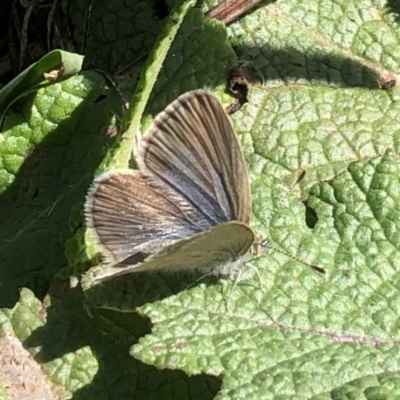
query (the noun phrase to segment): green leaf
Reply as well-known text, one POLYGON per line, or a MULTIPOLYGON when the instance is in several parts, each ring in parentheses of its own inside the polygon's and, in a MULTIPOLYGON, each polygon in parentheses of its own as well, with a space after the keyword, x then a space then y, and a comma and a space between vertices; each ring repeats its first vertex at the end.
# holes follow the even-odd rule
POLYGON ((148 126, 149 116, 153 116, 179 95, 187 91, 202 87, 211 87, 218 88, 220 97, 231 98, 223 95, 226 77, 226 71, 234 65, 235 60, 233 51, 227 40, 226 31, 218 21, 207 21, 199 10, 190 8, 194 6, 194 2, 178 2, 170 17, 169 22, 160 35, 149 58, 146 66, 143 70, 138 84, 130 102, 130 106, 124 120, 129 127, 124 134, 119 147, 111 162, 110 168, 126 167, 131 157, 132 148, 136 148, 137 134, 141 123, 148 126), (177 58, 183 59, 177 64, 177 58))
MULTIPOLYGON (((30 367, 21 375, 29 390, 42 383, 32 369, 35 365, 39 367, 40 377, 47 385, 47 396, 37 398, 56 399, 83 398, 92 399, 161 398, 213 399, 213 395, 218 389, 217 379, 202 376, 191 378, 179 371, 159 371, 154 367, 148 366, 130 357, 128 352, 130 343, 149 330, 148 322, 143 323, 136 314, 125 315, 113 312, 96 313, 89 317, 83 305, 80 289, 58 284, 53 286, 51 296, 42 303, 27 289, 22 290, 20 299, 13 309, 0 311, 0 341, 9 347, 2 346, 0 350, 0 359, 8 362, 11 349, 27 349, 32 354, 23 356, 29 360, 17 357, 9 372, 14 374, 13 385, 6 389, 6 394, 15 389, 19 361, 30 367), (59 395, 51 397, 49 391, 59 395)), ((0 368, 0 380, 10 370, 0 368)))
POLYGON ((340 90, 324 87, 295 87, 289 88, 284 86, 276 89, 268 89, 264 87, 251 87, 248 97, 249 103, 232 116, 237 130, 243 137, 243 142, 248 155, 252 176, 255 178, 261 174, 271 174, 295 190, 300 187, 305 195, 312 184, 321 180, 330 179, 342 171, 350 162, 381 155, 389 148, 399 151, 399 131, 400 109, 398 101, 400 94, 399 90, 385 91, 358 89, 344 89, 340 90), (299 184, 294 185, 303 170, 306 174, 299 184))
POLYGON ((282 230, 286 233, 284 239, 292 249, 301 249, 300 239, 308 243, 302 251, 310 250, 306 257, 318 259, 318 266, 326 269, 326 276, 318 274, 301 263, 271 249, 257 261, 261 278, 261 289, 250 282, 240 282, 225 303, 224 298, 231 289, 229 283, 219 287, 200 287, 154 304, 143 305, 140 309, 155 324, 151 335, 144 337, 132 349, 131 354, 145 362, 163 368, 179 368, 190 374, 208 373, 217 376, 224 375, 223 385, 218 398, 274 398, 282 394, 287 398, 327 398, 352 390, 360 396, 365 389, 381 395, 399 396, 400 387, 393 387, 391 383, 400 369, 398 362, 399 352, 396 342, 400 305, 398 291, 400 276, 396 267, 400 258, 400 245, 398 209, 400 202, 399 180, 400 170, 398 157, 387 154, 368 163, 357 162, 331 181, 317 184, 311 189, 308 204, 314 208, 319 219, 314 229, 307 234, 304 220, 295 208, 300 209, 300 201, 293 194, 275 189, 271 178, 267 184, 272 188, 270 195, 280 219, 271 223, 271 230, 282 230), (294 227, 291 233, 285 223, 296 218, 300 228, 294 227))
POLYGON ((200 87, 217 89, 219 97, 228 103, 232 98, 224 93, 226 82, 227 71, 235 65, 235 56, 231 46, 228 42, 226 30, 219 21, 209 20, 197 9, 193 8, 194 2, 190 1, 178 1, 175 5, 165 27, 160 34, 142 71, 138 83, 131 78, 119 80, 123 92, 131 92, 133 82, 135 87, 128 110, 123 120, 121 129, 124 133, 119 141, 120 145, 111 151, 110 160, 106 163, 108 168, 126 167, 129 163, 134 164, 131 159, 132 151, 136 152, 137 137, 141 124, 143 129, 151 123, 151 118, 179 95, 186 92, 200 87))
MULTIPOLYGON (((399 70, 400 51, 397 45, 399 38, 399 30, 393 14, 389 14, 385 8, 386 2, 379 0, 365 0, 356 4, 352 2, 336 3, 328 1, 307 3, 287 0, 273 3, 250 14, 237 23, 232 24, 229 28, 230 37, 242 66, 241 71, 250 80, 272 88, 283 84, 292 85, 308 85, 343 87, 357 87, 378 88, 378 78, 384 77, 390 72, 399 70)), ((394 79, 398 79, 398 74, 393 74, 394 79)))
MULTIPOLYGON (((136 2, 146 10, 145 27, 129 26, 122 3, 98 3, 90 23, 105 35, 93 39, 96 58, 113 71, 132 58, 132 50, 145 55, 159 34, 159 44, 173 37, 172 45, 154 49, 143 75, 143 96, 134 113, 136 128, 145 128, 152 116, 183 91, 198 88, 210 88, 227 104, 231 97, 223 93, 229 69, 236 64, 237 71, 248 83, 247 103, 231 117, 242 141, 251 177, 253 200, 253 228, 260 239, 268 239, 269 245, 260 257, 243 267, 244 275, 236 285, 227 280, 186 275, 136 274, 93 286, 89 279, 82 281, 84 295, 73 278, 70 285, 52 282, 51 293, 42 303, 25 289, 14 309, 0 312, 1 322, 30 352, 52 383, 62 387, 68 398, 171 398, 292 399, 399 398, 399 260, 399 137, 398 84, 400 29, 382 0, 365 0, 361 2, 300 2, 284 0, 261 5, 225 29, 218 21, 206 21, 198 9, 186 9, 192 2, 182 3, 185 11, 178 15, 179 29, 175 32, 169 20, 161 34, 163 22, 150 27, 152 3, 136 2), (103 30, 113 15, 118 16, 118 30, 103 30), (135 34, 135 43, 122 40, 129 27, 135 34), (377 90, 388 80, 396 84, 391 91, 377 90), (91 318, 82 307, 84 297, 91 318)), ((0 207, 1 266, 1 300, 14 303, 16 289, 27 284, 41 298, 58 270, 58 278, 87 265, 85 253, 95 253, 89 240, 84 248, 81 225, 84 196, 96 170, 104 169, 118 149, 119 141, 105 140, 99 132, 111 124, 109 97, 100 107, 102 97, 109 94, 98 74, 86 73, 40 90, 14 104, 0 140, 0 207), (79 233, 70 241, 71 229, 79 233)), ((134 70, 132 80, 122 82, 122 89, 131 88, 141 63, 134 70)))
MULTIPOLYGON (((90 19, 88 29, 90 34, 87 38, 85 51, 87 55, 85 59, 85 67, 100 68, 114 74, 119 74, 129 71, 132 79, 136 81, 137 72, 143 67, 143 63, 147 58, 163 26, 164 22, 156 14, 155 2, 144 0, 138 0, 131 2, 120 0, 107 1, 103 0, 90 4, 90 19), (135 70, 130 72, 129 65, 135 70)), ((81 29, 85 23, 84 14, 88 12, 87 8, 89 4, 86 4, 86 9, 82 12, 82 2, 77 2, 69 6, 74 7, 73 12, 69 11, 77 29, 81 29)))
POLYGON ((203 88, 212 90, 217 93, 221 100, 229 104, 232 100, 231 95, 225 93, 228 74, 237 62, 235 54, 228 40, 226 29, 222 23, 216 20, 208 20, 198 9, 193 8, 188 13, 177 36, 172 44, 156 83, 146 110, 149 114, 153 116, 164 108, 181 94, 194 89, 203 88))
POLYGON ((173 40, 183 20, 187 13, 194 5, 196 1, 178 1, 169 18, 168 24, 160 36, 148 60, 148 64, 144 67, 134 94, 131 100, 129 109, 125 117, 125 123, 122 128, 127 130, 123 134, 120 146, 111 164, 112 167, 117 168, 128 167, 137 133, 138 133, 141 119, 152 90, 157 79, 173 40))
POLYGON ((1 119, 3 121, 4 113, 10 106, 14 102, 21 97, 30 93, 52 80, 71 75, 79 72, 81 68, 83 60, 83 56, 76 54, 60 50, 53 50, 38 61, 26 69, 0 90, 0 111, 1 119), (46 78, 46 75, 53 71, 55 74, 51 77, 46 78))
POLYGON ((260 275, 259 280, 253 268, 244 267, 244 277, 234 288, 229 280, 207 279, 192 285, 197 277, 161 274, 136 274, 93 285, 89 272, 83 283, 88 304, 99 308, 139 312, 152 321, 153 331, 131 347, 132 356, 160 368, 181 369, 190 374, 208 373, 223 378, 218 398, 250 399, 269 398, 396 398, 399 394, 398 316, 400 304, 398 286, 399 243, 397 239, 399 198, 397 193, 399 170, 399 92, 396 87, 389 91, 379 90, 378 80, 391 75, 396 82, 397 51, 380 40, 381 33, 398 44, 400 31, 391 14, 383 16, 382 3, 368 1, 362 4, 338 6, 329 2, 307 4, 282 1, 262 6, 229 26, 229 41, 237 52, 239 72, 249 81, 248 103, 231 117, 243 145, 251 176, 253 200, 253 228, 260 239, 268 239, 270 245, 258 259, 252 260, 260 275))
POLYGON ((93 179, 94 173, 103 157, 103 149, 106 139, 102 134, 108 127, 113 116, 113 98, 109 90, 104 87, 104 78, 95 72, 88 72, 44 87, 24 98, 6 118, 1 136, 0 159, 0 236, 3 240, 0 247, 1 281, 0 302, 2 306, 11 305, 16 301, 18 287, 28 286, 42 297, 46 292, 50 281, 58 270, 67 265, 64 255, 64 244, 66 237, 72 236, 68 221, 71 208, 77 204, 82 208, 87 189, 93 179))

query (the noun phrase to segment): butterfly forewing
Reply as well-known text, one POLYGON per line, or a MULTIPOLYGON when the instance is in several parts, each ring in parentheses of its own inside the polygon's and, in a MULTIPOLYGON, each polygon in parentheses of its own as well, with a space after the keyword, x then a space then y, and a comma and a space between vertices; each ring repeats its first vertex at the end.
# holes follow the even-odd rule
POLYGON ((185 197, 195 210, 203 214, 205 219, 212 225, 232 220, 237 220, 248 224, 250 219, 251 203, 251 197, 247 172, 243 155, 236 135, 226 113, 215 96, 202 90, 190 92, 180 97, 166 108, 164 112, 158 115, 147 133, 143 138, 140 152, 139 163, 143 174, 163 183, 185 197))

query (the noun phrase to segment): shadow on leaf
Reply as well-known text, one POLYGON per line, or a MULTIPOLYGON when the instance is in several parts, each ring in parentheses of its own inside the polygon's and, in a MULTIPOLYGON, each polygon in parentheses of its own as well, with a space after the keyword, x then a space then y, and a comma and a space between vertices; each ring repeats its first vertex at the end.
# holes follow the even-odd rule
POLYGON ((400 23, 400 2, 397 0, 387 0, 387 5, 386 5, 389 11, 390 12, 394 14, 395 14, 395 21, 398 23, 400 23))
MULTIPOLYGON (((23 344, 29 348, 41 348, 40 352, 34 356, 39 363, 49 363, 49 373, 54 370, 51 364, 54 359, 59 368, 61 358, 63 367, 71 370, 71 377, 65 382, 61 382, 69 391, 74 392, 73 399, 102 399, 106 400, 131 398, 140 399, 162 398, 167 399, 213 399, 220 388, 220 379, 205 375, 189 377, 181 371, 163 370, 144 364, 129 355, 129 349, 142 336, 150 332, 151 326, 148 320, 141 318, 137 313, 124 313, 107 310, 103 310, 93 313, 90 318, 83 306, 83 295, 79 288, 70 289, 68 285, 59 283, 53 285, 49 299, 51 304, 47 309, 46 325, 35 330, 23 344), (76 382, 82 387, 76 391, 76 382), (75 357, 69 358, 73 352, 75 357)), ((58 379, 53 377, 54 382, 58 379)))
POLYGON ((136 308, 146 304, 155 302, 176 294, 188 288, 202 284, 215 284, 221 279, 214 275, 206 275, 202 272, 174 273, 161 271, 159 272, 140 272, 128 274, 105 280, 96 284, 85 290, 86 302, 89 307, 97 307, 109 309, 115 309, 127 311, 132 311, 136 308))
POLYGON ((304 84, 304 81, 313 82, 323 85, 332 85, 340 87, 356 87, 379 88, 378 81, 380 77, 378 72, 357 61, 337 55, 316 53, 301 53, 295 49, 280 49, 269 47, 265 45, 259 47, 239 46, 235 47, 235 51, 238 57, 239 63, 239 68, 245 78, 251 83, 264 83, 270 81, 281 80, 287 83, 294 84, 298 82, 304 84))
MULTIPOLYGON (((105 139, 102 133, 108 126, 112 117, 110 93, 103 87, 104 82, 101 76, 93 72, 83 73, 85 79, 80 84, 90 87, 79 105, 68 115, 68 104, 63 106, 54 98, 54 102, 66 115, 59 118, 61 122, 51 120, 52 114, 43 117, 39 122, 32 118, 32 113, 46 102, 45 95, 36 100, 35 93, 23 99, 23 103, 18 105, 19 113, 10 114, 6 120, 4 130, 13 129, 7 133, 7 138, 14 136, 29 147, 23 163, 16 174, 14 181, 0 194, 0 263, 2 267, 0 271, 0 307, 11 307, 18 299, 18 288, 29 287, 40 299, 44 296, 54 275, 67 264, 64 254, 65 239, 72 236, 69 221, 71 209, 79 203, 82 207, 88 187, 93 179, 94 173, 104 157, 104 147, 105 139), (57 127, 52 131, 48 127, 52 124, 57 127), (50 130, 46 137, 42 130, 50 130), (26 126, 37 123, 32 129, 26 126)), ((17 148, 8 157, 20 157, 21 149, 17 148)), ((72 97, 78 94, 70 93, 72 97)), ((6 157, 5 150, 2 155, 6 157)))

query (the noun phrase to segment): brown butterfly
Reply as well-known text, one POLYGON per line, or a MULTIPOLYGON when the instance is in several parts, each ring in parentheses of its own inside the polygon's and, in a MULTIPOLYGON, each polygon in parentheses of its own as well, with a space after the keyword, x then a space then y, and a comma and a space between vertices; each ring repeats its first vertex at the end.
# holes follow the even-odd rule
POLYGON ((94 234, 106 259, 114 267, 99 269, 96 279, 140 271, 160 270, 179 271, 198 269, 217 274, 228 275, 236 271, 238 262, 250 249, 254 241, 254 234, 248 226, 251 212, 251 195, 248 176, 242 151, 237 136, 225 111, 215 96, 203 90, 196 90, 182 95, 157 116, 139 144, 138 163, 139 171, 123 169, 106 172, 97 178, 89 192, 85 208, 87 225, 94 234))

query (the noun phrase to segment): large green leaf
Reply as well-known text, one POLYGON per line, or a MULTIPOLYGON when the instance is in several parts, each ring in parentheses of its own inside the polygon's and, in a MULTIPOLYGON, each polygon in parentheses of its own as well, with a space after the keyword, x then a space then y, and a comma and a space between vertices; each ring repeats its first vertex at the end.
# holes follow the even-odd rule
POLYGON ((89 274, 84 282, 89 303, 98 307, 127 310, 137 309, 150 318, 154 325, 152 332, 132 347, 131 355, 158 367, 182 369, 190 374, 206 373, 224 377, 219 398, 344 398, 351 395, 361 398, 397 397, 400 389, 397 383, 399 353, 395 344, 399 335, 397 319, 400 300, 396 290, 399 246, 387 235, 396 236, 398 199, 394 189, 398 186, 398 106, 399 92, 378 90, 378 80, 390 74, 393 65, 382 61, 390 56, 375 57, 350 46, 347 41, 365 40, 363 33, 373 21, 392 35, 399 35, 391 16, 381 19, 375 4, 359 5, 359 27, 353 35, 339 32, 325 37, 329 24, 324 22, 325 14, 336 21, 333 25, 338 28, 344 16, 355 19, 345 7, 327 13, 328 2, 308 6, 287 2, 277 2, 261 8, 229 27, 230 39, 240 57, 240 70, 251 83, 247 104, 232 116, 235 126, 242 139, 251 174, 254 205, 253 227, 260 238, 269 238, 272 248, 252 263, 258 267, 261 282, 250 267, 247 277, 232 290, 230 281, 221 281, 215 285, 205 284, 180 292, 191 281, 179 276, 133 275, 94 285, 89 274), (376 212, 365 213, 374 208, 381 210, 386 220, 376 212), (366 184, 370 180, 375 182, 373 189, 366 184), (325 274, 309 267, 314 265, 325 274))
POLYGON ((320 218, 313 229, 308 229, 304 220, 305 210, 297 196, 284 190, 276 190, 272 177, 262 181, 271 188, 269 201, 276 204, 270 231, 286 231, 280 237, 308 261, 318 261, 318 266, 325 269, 326 275, 321 275, 288 257, 270 250, 258 262, 261 279, 261 290, 244 282, 234 289, 225 307, 222 293, 213 289, 195 288, 185 295, 173 296, 155 305, 142 306, 140 310, 150 317, 155 326, 151 334, 142 339, 132 349, 132 354, 144 361, 161 367, 180 368, 192 374, 203 372, 225 376, 219 398, 274 398, 280 395, 292 398, 331 398, 352 391, 360 396, 363 391, 373 389, 376 395, 399 395, 400 387, 393 387, 393 380, 399 372, 399 351, 395 343, 399 335, 398 320, 400 305, 398 290, 400 250, 398 207, 400 203, 398 157, 389 154, 367 163, 355 163, 331 181, 315 185, 311 190, 308 203, 320 218), (289 220, 298 222, 292 225, 290 234, 287 224, 289 220))
MULTIPOLYGON (((137 126, 147 127, 151 116, 184 91, 196 88, 211 88, 226 104, 231 98, 222 92, 229 69, 235 64, 249 83, 248 102, 231 117, 240 136, 251 176, 253 200, 253 229, 260 238, 270 241, 260 258, 250 261, 255 268, 243 265, 244 275, 234 288, 230 280, 208 277, 194 283, 198 275, 136 274, 93 285, 90 271, 83 281, 84 296, 75 280, 69 285, 53 283, 49 297, 42 303, 28 290, 23 290, 17 306, 1 313, 2 333, 16 338, 29 350, 54 385, 61 386, 67 397, 82 398, 219 398, 367 399, 398 398, 400 393, 398 345, 400 299, 398 294, 399 246, 398 236, 399 182, 399 93, 396 85, 390 92, 378 89, 397 82, 399 27, 383 1, 343 2, 339 1, 301 2, 284 0, 262 5, 228 27, 228 37, 220 22, 206 21, 198 10, 185 8, 190 2, 181 3, 184 9, 177 19, 181 26, 174 32, 167 20, 142 74, 140 105, 133 99, 129 108, 137 126), (173 38, 172 45, 162 46, 166 38, 173 38), (90 317, 82 306, 84 297, 90 317), (151 319, 141 320, 136 312, 151 319)), ((7 224, 20 240, 0 262, 10 262, 2 280, 11 288, 10 278, 20 265, 47 265, 34 276, 50 278, 66 264, 59 251, 65 244, 66 233, 59 242, 58 232, 65 231, 68 214, 78 230, 83 196, 98 164, 109 165, 111 157, 118 160, 120 147, 109 149, 103 145, 69 147, 66 140, 56 143, 53 163, 48 163, 46 171, 53 171, 62 149, 71 149, 65 159, 81 152, 93 158, 93 164, 78 163, 52 180, 56 187, 68 188, 76 175, 87 175, 77 196, 66 197, 65 208, 50 207, 55 201, 46 202, 40 210, 53 210, 39 227, 47 235, 24 236, 24 213, 6 207, 7 224), (57 257, 51 257, 55 241, 59 243, 57 257), (54 234, 54 216, 61 228, 54 234)), ((0 153, 7 164, 4 188, 27 174, 21 166, 28 150, 25 130, 5 137, 12 151, 0 153)), ((81 230, 73 241, 68 241, 66 253, 72 270, 84 260, 81 230)), ((20 107, 29 111, 42 128, 33 135, 40 149, 49 122, 25 101, 20 107)), ((23 193, 35 193, 36 170, 31 166, 33 185, 23 186, 23 193)), ((73 127, 93 124, 87 113, 73 127)), ((53 95, 54 103, 68 104, 70 99, 53 95)), ((92 255, 97 249, 87 240, 87 252, 92 255)), ((109 61, 118 60, 118 45, 109 61)), ((13 116, 7 126, 18 126, 13 116)), ((23 278, 15 282, 14 288, 24 284, 23 278)), ((130 135, 130 147, 134 146, 135 135, 130 135)), ((40 297, 37 285, 30 285, 40 297)))

